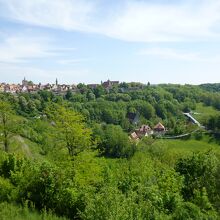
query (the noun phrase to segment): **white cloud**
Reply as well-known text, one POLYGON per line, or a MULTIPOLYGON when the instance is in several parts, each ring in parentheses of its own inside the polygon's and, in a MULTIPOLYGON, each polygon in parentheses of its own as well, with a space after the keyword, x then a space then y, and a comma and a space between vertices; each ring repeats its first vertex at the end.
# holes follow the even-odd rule
POLYGON ((115 7, 108 7, 107 2, 103 12, 99 7, 98 1, 74 0, 55 0, 51 1, 45 0, 6 0, 0 0, 1 15, 17 21, 39 26, 63 29, 70 31, 81 31, 97 33, 111 37, 127 41, 138 41, 142 42, 157 41, 171 41, 218 39, 219 36, 220 18, 220 0, 189 0, 173 3, 151 3, 143 1, 138 1, 132 0, 126 1, 122 4, 115 3, 115 7))
POLYGON ((201 59, 200 54, 198 53, 191 53, 187 52, 179 51, 169 48, 148 48, 150 49, 141 50, 138 54, 142 55, 155 56, 156 56, 163 59, 182 60, 187 61, 200 61, 201 59))
POLYGON ((25 30, 22 32, 16 32, 16 31, 12 34, 2 34, 0 44, 0 63, 31 63, 33 60, 45 58, 46 59, 52 58, 53 60, 62 59, 68 56, 73 53, 72 52, 76 51, 76 47, 65 47, 57 45, 56 40, 48 36, 40 34, 34 34, 29 31, 25 30))
POLYGON ((179 50, 171 48, 150 48, 148 49, 144 49, 138 52, 139 55, 155 56, 161 59, 172 60, 177 60, 193 62, 208 62, 219 63, 220 61, 220 57, 218 56, 213 55, 208 57, 207 56, 203 56, 202 54, 198 52, 196 53, 179 50))
POLYGON ((88 15, 92 10, 92 4, 86 1, 82 0, 78 1, 79 0, 54 0, 50 1, 46 0, 19 0, 21 1, 13 0, 0 0, 1 5, 3 10, 1 12, 2 16, 8 17, 17 21, 40 26, 47 27, 59 28, 67 30, 82 30, 89 28, 87 25, 88 15))
POLYGON ((209 39, 217 36, 219 34, 214 32, 213 28, 220 25, 220 2, 217 0, 201 1, 186 1, 181 4, 151 4, 143 2, 145 1, 137 2, 133 1, 128 3, 126 7, 108 24, 104 30, 107 35, 124 40, 137 41, 171 41, 194 40, 200 40, 209 39))
POLYGON ((80 63, 89 60, 84 58, 82 59, 62 59, 57 61, 57 63, 64 65, 71 65, 80 63))
POLYGON ((22 34, 18 34, 14 36, 7 36, 0 44, 0 62, 19 63, 28 62, 28 60, 35 58, 41 58, 55 55, 55 53, 49 51, 49 48, 47 44, 47 40, 48 39, 39 37, 37 38, 33 37, 29 37, 22 34))

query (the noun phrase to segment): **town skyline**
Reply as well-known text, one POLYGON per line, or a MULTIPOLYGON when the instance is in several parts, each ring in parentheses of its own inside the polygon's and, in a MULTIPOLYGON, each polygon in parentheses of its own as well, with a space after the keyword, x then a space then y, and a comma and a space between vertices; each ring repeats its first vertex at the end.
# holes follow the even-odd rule
MULTIPOLYGON (((69 83, 67 84, 59 83, 57 77, 54 83, 48 83, 44 84, 40 82, 39 83, 35 83, 31 80, 27 80, 24 76, 24 79, 20 82, 22 83, 10 83, 0 82, 0 92, 13 94, 24 93, 28 92, 29 93, 35 93, 39 91, 43 91, 44 90, 52 92, 56 94, 64 94, 68 91, 77 92, 81 89, 76 86, 80 84, 69 83)), ((112 89, 115 85, 119 86, 120 81, 112 81, 108 79, 107 81, 101 81, 100 83, 96 84, 85 84, 88 88, 92 89, 96 89, 100 85, 104 87, 104 89, 108 90, 112 89)), ((139 89, 142 86, 138 86, 139 89)))
MULTIPOLYGON (((22 84, 22 81, 25 80, 32 82, 37 85, 38 84, 47 85, 45 84, 55 85, 57 80, 59 85, 77 85, 81 83, 87 85, 98 84, 102 85, 101 84, 106 81, 111 81, 111 79, 109 78, 103 79, 105 80, 101 79, 98 81, 90 81, 86 83, 81 81, 77 82, 73 80, 63 80, 55 77, 53 80, 48 81, 42 80, 44 81, 39 81, 28 78, 24 76, 24 77, 19 79, 15 81, 11 80, 11 81, 2 81, 0 76, 0 84, 4 83, 5 84, 18 84, 16 85, 22 84)), ((185 85, 194 85, 211 84, 220 83, 220 81, 212 82, 214 81, 207 82, 209 81, 198 83, 194 83, 196 84, 191 83, 187 83, 169 82, 153 83, 149 81, 146 80, 146 82, 134 81, 120 80, 116 80, 121 83, 123 82, 128 83, 140 83, 146 85, 150 83, 152 85, 168 84, 185 85)))

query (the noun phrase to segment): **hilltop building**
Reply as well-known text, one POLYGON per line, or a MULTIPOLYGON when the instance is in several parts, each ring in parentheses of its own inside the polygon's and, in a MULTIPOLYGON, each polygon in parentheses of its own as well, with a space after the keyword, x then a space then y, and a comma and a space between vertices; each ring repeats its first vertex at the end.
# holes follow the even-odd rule
POLYGON ((111 89, 113 86, 118 85, 119 85, 119 81, 113 81, 107 80, 107 81, 102 83, 102 86, 106 89, 111 89))
POLYGON ((24 76, 24 79, 22 81, 22 86, 28 86, 28 82, 24 76))

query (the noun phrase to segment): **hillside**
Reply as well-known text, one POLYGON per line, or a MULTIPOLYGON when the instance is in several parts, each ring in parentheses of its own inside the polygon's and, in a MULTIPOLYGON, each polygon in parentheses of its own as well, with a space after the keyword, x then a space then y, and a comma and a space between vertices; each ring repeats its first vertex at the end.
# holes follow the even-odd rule
POLYGON ((68 91, 61 96, 48 91, 40 91, 36 93, 22 93, 16 94, 0 93, 0 132, 1 136, 0 165, 0 204, 2 208, 0 214, 5 219, 15 218, 20 219, 113 219, 220 219, 219 181, 220 161, 220 139, 217 134, 220 130, 220 95, 200 86, 162 85, 155 86, 138 84, 121 83, 108 90, 101 86, 93 88, 79 83, 77 92, 68 91), (182 114, 188 112, 205 127, 199 127, 182 114), (165 139, 190 133, 185 138, 165 139), (138 135, 138 140, 129 136, 134 132, 138 135))

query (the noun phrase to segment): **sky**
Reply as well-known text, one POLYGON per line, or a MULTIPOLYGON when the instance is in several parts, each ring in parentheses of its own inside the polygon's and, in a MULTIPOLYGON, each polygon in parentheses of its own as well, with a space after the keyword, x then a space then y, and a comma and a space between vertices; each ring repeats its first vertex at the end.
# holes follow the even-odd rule
POLYGON ((194 84, 220 82, 220 0, 86 0, 0 0, 0 82, 19 83, 24 77, 36 83, 54 83, 57 77, 60 83, 76 84, 80 82, 87 83, 99 83, 108 79, 129 82, 133 81, 145 83, 149 82, 153 84, 166 83, 194 84))

